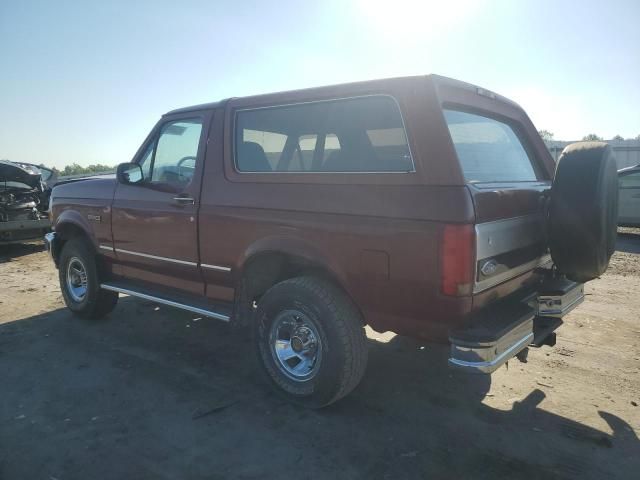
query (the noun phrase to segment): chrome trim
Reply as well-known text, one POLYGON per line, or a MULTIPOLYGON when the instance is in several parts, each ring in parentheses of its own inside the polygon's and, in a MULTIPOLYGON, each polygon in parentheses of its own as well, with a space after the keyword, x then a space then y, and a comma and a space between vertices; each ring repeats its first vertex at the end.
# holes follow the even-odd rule
POLYGON ((552 262, 551 256, 547 254, 534 260, 484 280, 475 283, 473 291, 474 294, 479 293, 492 287, 512 279, 522 274, 539 267, 544 266, 552 262))
POLYGON ((544 217, 538 214, 530 215, 483 223, 477 224, 475 228, 476 234, 476 245, 477 259, 481 260, 531 245, 540 242, 544 240, 544 217))
POLYGON ((343 97, 328 99, 306 101, 257 107, 239 108, 234 110, 233 126, 232 130, 233 142, 233 163, 234 171, 239 174, 407 174, 416 173, 416 166, 410 143, 409 136, 407 131, 403 113, 398 101, 393 95, 382 93, 377 94, 359 95, 348 97, 343 97), (388 97, 392 99, 396 105, 401 118, 401 122, 412 163, 412 170, 380 171, 265 171, 241 171, 238 166, 236 156, 235 136, 236 130, 238 112, 260 110, 294 106, 318 103, 334 102, 344 100, 351 100, 369 97, 388 97))
MULTIPOLYGON (((476 373, 491 373, 494 371, 528 345, 530 344, 534 337, 534 333, 529 333, 492 360, 486 361, 477 361, 477 362, 461 360, 454 358, 449 358, 448 363, 452 366, 476 373)), ((465 348, 466 351, 472 351, 474 348, 465 348)))
POLYGON ((200 266, 204 268, 221 271, 227 272, 231 271, 231 268, 229 267, 215 265, 207 264, 201 264, 200 266))
POLYGON ((230 321, 230 317, 223 314, 184 304, 170 300, 139 292, 132 290, 103 283, 99 288, 124 294, 152 301, 169 306, 185 310, 212 318, 224 321, 230 321))
POLYGON ((524 187, 527 189, 536 189, 539 191, 543 191, 551 186, 551 180, 536 180, 534 181, 524 181, 516 182, 518 181, 495 182, 478 182, 468 183, 468 185, 479 190, 485 190, 489 189, 493 190, 498 189, 504 190, 505 189, 520 189, 524 187))
POLYGON ((158 256, 137 252, 127 250, 123 249, 114 248, 115 253, 122 253, 147 258, 175 263, 180 264, 192 266, 197 266, 198 264, 194 262, 158 256))
POLYGON ((99 249, 109 250, 109 251, 113 252, 114 250, 113 246, 103 245, 99 245, 99 249))
POLYGON ((543 316, 547 316, 561 318, 569 313, 584 301, 584 284, 577 284, 576 287, 562 296, 552 296, 548 295, 537 297, 538 309, 538 315, 543 316), (549 307, 549 301, 554 305, 558 305, 559 308, 555 308, 549 307), (563 305, 562 300, 571 299, 568 304, 563 305), (560 301, 560 304, 555 303, 556 299, 560 301))
POLYGON ((51 259, 55 262, 54 249, 54 245, 56 241, 57 236, 55 232, 49 232, 44 235, 44 241, 45 247, 51 259))
POLYGON ((173 200, 181 204, 187 204, 194 205, 195 203, 195 199, 191 197, 173 197, 173 200))

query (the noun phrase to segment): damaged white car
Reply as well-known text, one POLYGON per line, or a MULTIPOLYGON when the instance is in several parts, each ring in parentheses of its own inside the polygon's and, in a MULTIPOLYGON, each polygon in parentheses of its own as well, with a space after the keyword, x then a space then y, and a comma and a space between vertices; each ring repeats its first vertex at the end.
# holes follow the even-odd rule
POLYGON ((48 214, 49 200, 51 189, 57 178, 54 171, 30 164, 0 160, 0 244, 15 243, 42 238, 43 234, 50 229, 50 222, 48 214))

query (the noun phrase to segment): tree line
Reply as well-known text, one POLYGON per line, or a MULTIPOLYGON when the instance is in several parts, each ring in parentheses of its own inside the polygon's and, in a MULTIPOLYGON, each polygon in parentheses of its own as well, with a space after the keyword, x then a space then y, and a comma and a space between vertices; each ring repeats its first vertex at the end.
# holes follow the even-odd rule
MULTIPOLYGON (((554 140, 554 134, 547 130, 539 130, 538 132, 542 139, 546 141, 550 141, 554 140)), ((582 139, 582 141, 604 141, 604 138, 594 133, 589 133, 591 134, 585 135, 582 139)), ((620 141, 625 140, 621 135, 616 135, 610 139, 613 140, 620 141)), ((640 140, 640 134, 633 138, 627 138, 626 140, 640 140)))
MULTIPOLYGON (((82 166, 76 163, 65 166, 62 170, 55 167, 50 167, 42 163, 37 166, 44 168, 47 168, 55 172, 59 176, 65 176, 80 175, 115 172, 115 166, 112 166, 104 164, 94 164, 86 166, 82 166)), ((10 161, 5 159, 2 161, 10 161)), ((18 161, 17 163, 22 163, 18 161)))
MULTIPOLYGON (((65 166, 61 171, 54 167, 50 168, 59 176, 63 176, 80 175, 87 174, 106 173, 115 171, 115 167, 113 166, 102 164, 94 164, 86 166, 82 166, 74 162, 73 164, 65 166)), ((46 167, 45 165, 42 166, 46 167)))

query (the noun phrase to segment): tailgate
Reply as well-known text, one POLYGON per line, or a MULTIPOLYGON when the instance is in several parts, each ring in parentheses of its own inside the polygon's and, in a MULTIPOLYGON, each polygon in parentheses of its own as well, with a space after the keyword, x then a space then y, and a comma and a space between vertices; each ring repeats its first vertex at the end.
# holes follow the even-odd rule
POLYGON ((554 164, 539 135, 522 109, 514 103, 493 93, 468 84, 447 82, 439 88, 443 114, 462 174, 473 199, 475 213, 476 253, 474 292, 474 309, 503 297, 523 287, 523 281, 510 281, 531 274, 537 267, 550 264, 546 236, 546 207, 551 185, 554 164))

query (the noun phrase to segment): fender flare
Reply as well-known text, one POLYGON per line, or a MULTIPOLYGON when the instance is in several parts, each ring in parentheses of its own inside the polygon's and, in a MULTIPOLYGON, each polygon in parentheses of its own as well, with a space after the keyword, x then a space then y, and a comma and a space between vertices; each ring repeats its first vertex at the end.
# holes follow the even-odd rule
POLYGON ((347 284, 347 277, 341 265, 333 260, 313 243, 299 237, 282 235, 275 235, 262 238, 249 245, 249 247, 245 250, 237 263, 238 267, 238 272, 237 281, 240 281, 246 266, 250 261, 260 255, 269 253, 280 254, 299 258, 307 262, 311 265, 327 272, 333 280, 335 280, 341 288, 351 296, 347 284))
POLYGON ((98 245, 96 237, 92 227, 89 223, 87 219, 82 216, 77 210, 64 210, 56 219, 53 228, 56 232, 61 233, 69 226, 75 229, 79 229, 89 240, 95 251, 97 251, 98 245))

